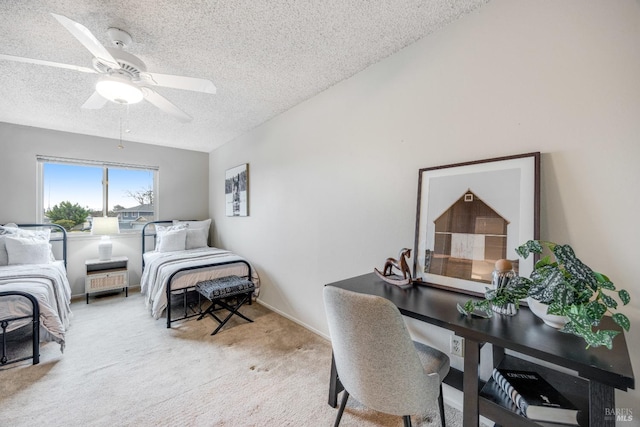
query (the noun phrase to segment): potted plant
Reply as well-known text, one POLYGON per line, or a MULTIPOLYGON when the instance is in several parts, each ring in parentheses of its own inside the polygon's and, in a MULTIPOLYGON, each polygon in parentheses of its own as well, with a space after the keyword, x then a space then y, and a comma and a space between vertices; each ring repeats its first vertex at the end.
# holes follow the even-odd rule
MULTIPOLYGON (((567 321, 561 328, 562 332, 572 333, 583 338, 589 346, 605 346, 611 350, 613 339, 620 331, 599 329, 600 321, 607 313, 611 314, 612 320, 626 331, 630 330, 630 320, 623 314, 615 311, 618 307, 615 294, 624 306, 630 302, 630 295, 625 289, 618 290, 607 276, 594 271, 577 258, 570 245, 561 245, 550 241, 530 240, 516 249, 517 254, 526 259, 530 254, 541 254, 546 247, 552 253, 540 259, 535 265, 529 279, 521 277, 513 281, 509 294, 503 297, 512 299, 523 294, 528 297, 531 309, 536 301, 547 305, 546 313, 551 315, 565 316, 567 321)), ((469 316, 476 308, 484 309, 488 300, 482 301, 469 301, 462 307, 458 305, 458 310, 469 316)), ((493 296, 490 292, 489 297, 493 296)))
POLYGON ((588 346, 605 346, 612 349, 612 340, 620 331, 598 329, 601 319, 608 313, 612 315, 612 320, 626 331, 630 330, 630 320, 623 314, 615 311, 618 307, 618 303, 612 295, 616 295, 623 305, 630 303, 630 295, 625 289, 618 290, 607 276, 594 271, 577 258, 570 245, 561 245, 548 241, 530 240, 515 250, 519 255, 526 259, 531 253, 541 254, 546 246, 554 256, 548 255, 538 261, 529 279, 522 279, 529 282, 528 297, 548 305, 547 313, 567 317, 568 321, 561 330, 580 336, 587 342, 588 346))

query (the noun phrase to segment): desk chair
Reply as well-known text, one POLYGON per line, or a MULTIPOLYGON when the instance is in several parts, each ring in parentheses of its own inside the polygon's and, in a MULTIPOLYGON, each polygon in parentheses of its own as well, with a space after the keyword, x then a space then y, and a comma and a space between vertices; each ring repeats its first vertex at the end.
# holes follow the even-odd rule
POLYGON ((413 342, 399 310, 393 303, 382 297, 362 294, 326 285, 323 290, 325 307, 338 377, 345 390, 335 422, 335 427, 339 424, 349 396, 353 395, 360 403, 374 410, 403 417, 405 426, 411 426, 411 414, 425 414, 438 401, 442 427, 446 426, 441 381, 448 373, 450 365, 449 356, 424 344, 413 342))

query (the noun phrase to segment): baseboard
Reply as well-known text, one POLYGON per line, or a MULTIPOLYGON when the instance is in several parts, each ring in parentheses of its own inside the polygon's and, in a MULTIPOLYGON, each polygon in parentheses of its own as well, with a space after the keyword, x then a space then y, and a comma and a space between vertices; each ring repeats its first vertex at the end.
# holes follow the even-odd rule
POLYGON ((463 409, 463 393, 459 390, 446 384, 443 384, 443 399, 446 405, 450 406, 460 411, 464 410, 463 409))
POLYGON ((261 305, 278 314, 288 319, 310 331, 323 338, 330 342, 330 337, 308 325, 295 318, 268 304, 258 298, 258 299, 254 300, 261 305))

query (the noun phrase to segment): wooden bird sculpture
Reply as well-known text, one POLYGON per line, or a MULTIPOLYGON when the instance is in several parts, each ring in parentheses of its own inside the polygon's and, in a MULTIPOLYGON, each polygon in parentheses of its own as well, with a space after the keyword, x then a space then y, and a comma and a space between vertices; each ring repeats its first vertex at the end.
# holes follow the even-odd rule
POLYGON ((411 249, 405 248, 401 249, 397 260, 393 258, 387 258, 384 265, 383 271, 381 272, 376 268, 374 268, 374 272, 383 280, 388 283, 400 286, 405 286, 411 284, 412 282, 411 272, 407 260, 411 255, 411 249), (395 274, 394 269, 399 271, 400 274, 395 274))

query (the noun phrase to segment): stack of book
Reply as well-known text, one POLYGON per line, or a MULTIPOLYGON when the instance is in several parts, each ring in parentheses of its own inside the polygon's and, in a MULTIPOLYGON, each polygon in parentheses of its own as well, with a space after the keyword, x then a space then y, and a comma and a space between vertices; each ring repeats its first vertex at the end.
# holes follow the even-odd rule
POLYGON ((492 380, 488 381, 480 394, 501 398, 495 394, 502 394, 504 405, 524 416, 533 420, 555 423, 578 425, 578 417, 579 409, 537 373, 533 371, 512 370, 499 368, 494 368, 492 375, 492 380))

